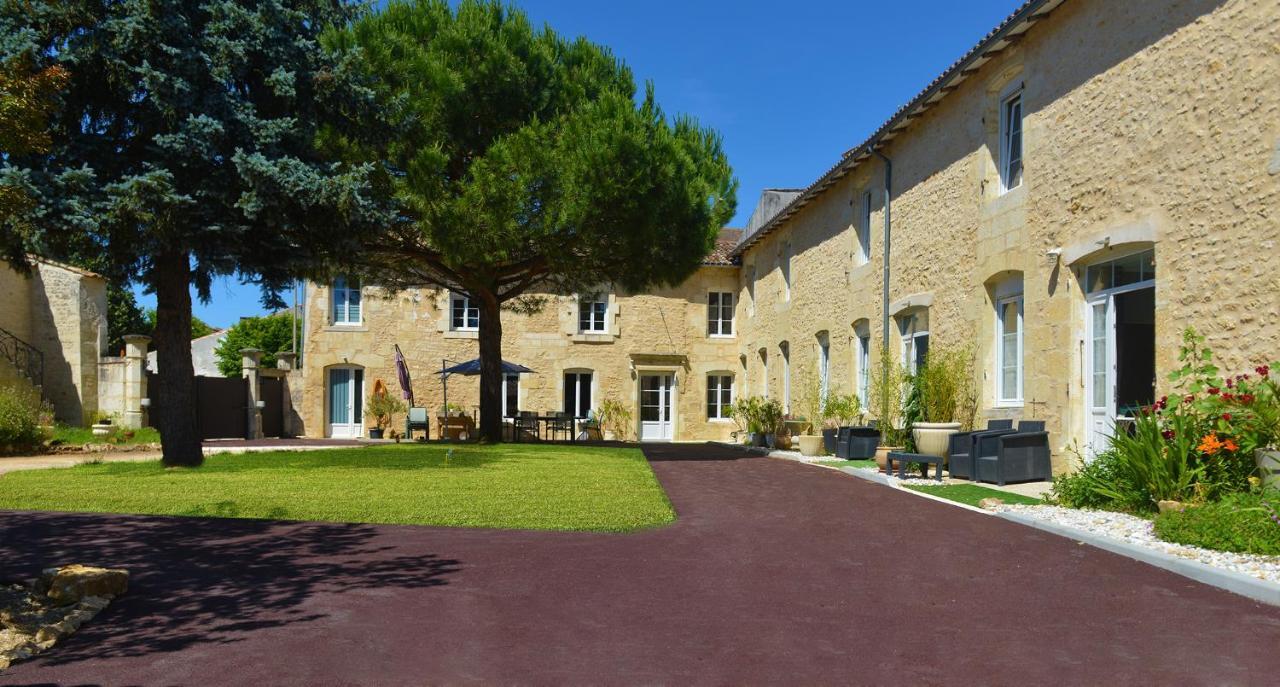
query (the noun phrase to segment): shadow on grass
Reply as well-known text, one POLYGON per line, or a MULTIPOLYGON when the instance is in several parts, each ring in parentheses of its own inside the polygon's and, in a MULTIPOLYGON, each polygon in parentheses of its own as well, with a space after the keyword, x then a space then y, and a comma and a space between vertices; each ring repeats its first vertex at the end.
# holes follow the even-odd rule
POLYGON ((459 561, 427 553, 407 553, 379 542, 378 528, 369 525, 292 523, 266 521, 0 512, 0 541, 5 543, 0 562, 0 580, 24 580, 36 576, 43 567, 75 562, 129 569, 131 576, 129 592, 57 649, 33 661, 32 666, 67 664, 90 659, 148 655, 179 650, 193 645, 235 643, 253 631, 319 620, 326 616, 323 604, 307 603, 316 595, 362 590, 394 594, 446 585, 448 576, 462 569, 459 561))

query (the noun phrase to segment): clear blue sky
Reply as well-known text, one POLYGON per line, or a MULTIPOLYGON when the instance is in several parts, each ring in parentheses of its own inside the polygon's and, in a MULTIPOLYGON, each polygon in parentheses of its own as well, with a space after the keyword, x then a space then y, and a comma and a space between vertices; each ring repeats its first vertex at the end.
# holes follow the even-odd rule
MULTIPOLYGON (((523 0, 519 3, 536 23, 546 23, 562 34, 584 37, 612 48, 632 69, 638 81, 653 80, 660 103, 668 113, 688 113, 720 131, 741 186, 734 226, 743 225, 763 187, 805 187, 840 159, 841 153, 858 143, 1021 4, 1021 0, 918 0, 914 2, 871 2, 855 0, 804 0, 780 3, 757 0, 523 0)), ((214 285, 210 304, 196 304, 195 315, 216 326, 229 326, 242 316, 262 314, 256 289, 225 280, 214 285)), ((147 306, 154 306, 153 297, 141 296, 147 306)))

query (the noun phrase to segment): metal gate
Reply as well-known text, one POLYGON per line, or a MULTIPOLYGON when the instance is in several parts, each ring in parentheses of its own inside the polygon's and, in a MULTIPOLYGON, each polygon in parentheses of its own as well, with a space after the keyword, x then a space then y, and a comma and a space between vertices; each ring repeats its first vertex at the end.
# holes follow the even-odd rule
POLYGON ((283 402, 284 386, 282 378, 264 377, 259 378, 259 397, 264 403, 261 411, 262 433, 264 437, 276 438, 284 435, 284 406, 283 402))
POLYGON ((247 402, 248 398, 248 380, 244 378, 228 378, 196 376, 195 381, 197 418, 199 431, 202 439, 246 439, 248 432, 247 402))

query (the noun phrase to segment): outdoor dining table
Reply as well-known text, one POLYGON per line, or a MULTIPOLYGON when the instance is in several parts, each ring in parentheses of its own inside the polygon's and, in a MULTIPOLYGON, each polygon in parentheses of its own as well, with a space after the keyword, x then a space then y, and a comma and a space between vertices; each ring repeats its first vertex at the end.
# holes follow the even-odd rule
POLYGON ((542 414, 530 418, 539 424, 538 436, 540 440, 544 433, 543 428, 549 428, 552 423, 564 420, 570 421, 570 442, 576 442, 577 430, 577 418, 571 417, 566 418, 552 414, 542 414))

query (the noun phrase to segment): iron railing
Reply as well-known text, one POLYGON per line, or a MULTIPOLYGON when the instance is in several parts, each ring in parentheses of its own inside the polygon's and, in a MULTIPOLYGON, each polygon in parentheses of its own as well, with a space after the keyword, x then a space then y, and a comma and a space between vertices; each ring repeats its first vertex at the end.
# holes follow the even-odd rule
POLYGON ((43 353, 6 330, 0 328, 0 356, 9 361, 19 373, 28 378, 38 389, 43 389, 44 359, 43 353))

